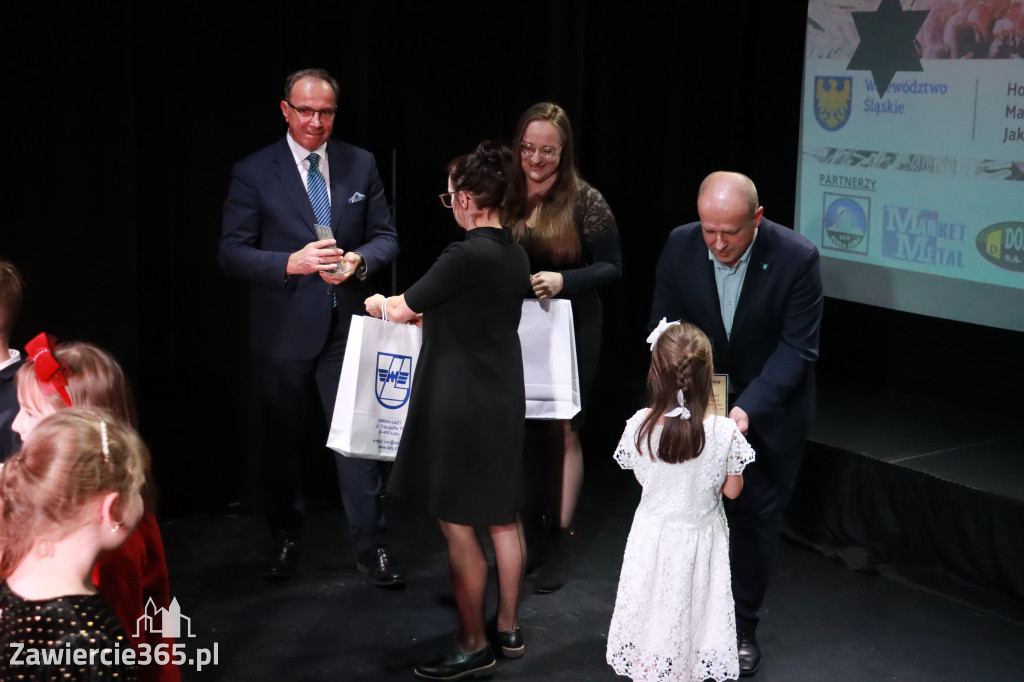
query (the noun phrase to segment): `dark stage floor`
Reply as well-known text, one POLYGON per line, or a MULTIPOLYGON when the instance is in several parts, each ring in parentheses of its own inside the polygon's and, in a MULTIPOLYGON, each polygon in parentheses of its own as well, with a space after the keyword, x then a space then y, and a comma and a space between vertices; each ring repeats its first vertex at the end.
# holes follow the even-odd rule
MULTIPOLYGON (((185 668, 184 680, 412 680, 412 667, 448 641, 456 625, 441 536, 431 521, 393 504, 392 549, 409 576, 409 588, 401 593, 371 587, 355 570, 340 511, 320 510, 309 518, 306 560, 298 577, 281 586, 268 585, 261 578, 267 541, 262 520, 255 514, 178 520, 163 527, 173 590, 196 638, 183 640, 190 651, 217 643, 218 665, 199 672, 185 668)), ((1024 648, 1024 625, 882 577, 854 572, 814 552, 784 542, 778 572, 764 608, 760 639, 766 659, 756 679, 762 682, 804 680, 1020 680, 1019 662, 1024 648)), ((580 681, 617 679, 604 661, 605 635, 612 610, 621 556, 640 488, 630 474, 616 467, 608 458, 589 452, 590 466, 578 520, 578 562, 570 585, 552 596, 527 593, 520 613, 528 652, 523 659, 499 662, 498 679, 580 681)))
POLYGON ((986 403, 981 394, 976 401, 958 401, 950 395, 928 395, 918 391, 893 389, 882 391, 868 385, 819 377, 817 417, 809 438, 816 443, 835 447, 966 486, 971 489, 1024 502, 1024 425, 1017 406, 986 403))

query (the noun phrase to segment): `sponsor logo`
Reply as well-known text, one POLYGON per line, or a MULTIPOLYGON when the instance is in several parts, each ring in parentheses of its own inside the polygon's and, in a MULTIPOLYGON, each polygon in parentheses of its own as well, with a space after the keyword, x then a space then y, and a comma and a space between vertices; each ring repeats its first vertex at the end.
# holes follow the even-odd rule
POLYGON ((378 352, 377 356, 376 379, 376 388, 375 393, 379 404, 388 409, 398 409, 406 403, 410 394, 412 375, 412 358, 409 356, 378 352))
POLYGON ((999 267, 1016 272, 1024 272, 1024 222, 1015 221, 994 224, 986 227, 980 231, 976 239, 976 246, 980 254, 989 262, 999 267))
POLYGON ((849 117, 852 97, 852 88, 853 82, 851 77, 829 76, 815 76, 814 103, 815 118, 821 127, 828 131, 833 132, 842 128, 846 123, 849 117))
POLYGON ((963 269, 964 265, 962 247, 966 230, 965 225, 941 220, 937 210, 885 205, 883 213, 882 256, 891 259, 947 268, 963 269))
POLYGON ((868 235, 870 208, 870 198, 825 193, 824 198, 822 247, 864 254, 868 253, 868 235))

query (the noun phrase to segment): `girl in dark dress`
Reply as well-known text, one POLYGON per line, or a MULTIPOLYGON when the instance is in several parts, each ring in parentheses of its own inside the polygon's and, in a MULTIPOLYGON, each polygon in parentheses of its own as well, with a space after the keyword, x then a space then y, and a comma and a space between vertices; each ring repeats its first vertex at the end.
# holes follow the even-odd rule
POLYGON ((149 463, 148 452, 134 430, 106 413, 83 408, 67 408, 45 418, 33 429, 21 452, 9 459, 0 472, 0 595, 0 679, 92 681, 97 680, 138 680, 137 669, 132 663, 135 652, 120 621, 92 583, 92 571, 101 554, 123 545, 143 515, 142 489, 149 463), (109 649, 106 657, 97 653, 109 649))
MULTIPOLYGON (((602 330, 602 309, 597 289, 617 280, 621 274, 621 251, 616 223, 610 207, 600 192, 580 178, 575 167, 572 128, 565 110, 556 104, 544 102, 530 106, 518 121, 513 150, 519 157, 512 173, 510 191, 502 217, 512 236, 525 247, 530 259, 532 290, 537 299, 560 298, 571 300, 583 410, 571 421, 531 421, 527 430, 527 534, 541 525, 539 518, 545 510, 550 520, 544 559, 534 581, 537 593, 548 593, 561 589, 568 576, 568 543, 573 533, 572 523, 583 480, 583 457, 579 436, 597 368, 602 330)), ((531 551, 540 549, 531 538, 531 551)))
POLYGON ((496 627, 496 642, 507 657, 522 656, 524 646, 518 622, 518 604, 524 564, 524 541, 518 515, 522 493, 522 448, 525 407, 522 358, 518 331, 523 299, 529 295, 529 264, 525 251, 502 229, 497 216, 509 183, 505 169, 512 156, 508 148, 485 141, 473 152, 449 163, 448 191, 440 196, 466 234, 465 240, 448 246, 428 272, 403 295, 386 298, 378 294, 365 300, 368 314, 391 321, 422 323, 423 343, 415 371, 408 415, 389 484, 389 492, 417 502, 438 518, 447 546, 460 625, 459 638, 439 658, 414 669, 418 677, 436 680, 457 679, 489 670, 497 665, 486 635, 484 606, 487 580, 487 561, 475 527, 488 526, 497 559, 499 594, 496 627))

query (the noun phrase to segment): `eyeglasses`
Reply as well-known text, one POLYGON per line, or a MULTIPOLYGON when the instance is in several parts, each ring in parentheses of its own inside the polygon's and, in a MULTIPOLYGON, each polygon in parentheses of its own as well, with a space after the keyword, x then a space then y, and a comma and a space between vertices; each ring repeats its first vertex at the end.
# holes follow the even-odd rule
POLYGON ((336 108, 331 108, 319 110, 306 107, 297 107, 287 100, 284 101, 303 119, 309 119, 318 113, 322 121, 323 120, 330 120, 335 117, 337 110, 336 108))
POLYGON ((520 153, 523 158, 529 158, 539 151, 542 159, 550 160, 560 153, 560 146, 544 146, 537 148, 532 145, 523 143, 520 148, 520 153))
POLYGON ((453 204, 454 196, 457 192, 447 192, 438 195, 441 201, 442 205, 446 208, 453 208, 453 204))

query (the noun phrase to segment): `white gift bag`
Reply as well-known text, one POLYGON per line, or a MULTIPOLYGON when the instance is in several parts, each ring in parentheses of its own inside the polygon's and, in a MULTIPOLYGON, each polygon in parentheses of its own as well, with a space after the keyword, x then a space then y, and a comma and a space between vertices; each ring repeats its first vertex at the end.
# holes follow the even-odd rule
POLYGON ((353 315, 351 322, 327 446, 345 456, 390 461, 395 458, 405 422, 414 374, 422 339, 422 330, 416 326, 383 321, 372 317, 353 315))
POLYGON ((527 419, 544 419, 553 420, 570 419, 581 410, 581 401, 571 301, 562 299, 524 300, 519 332, 523 356, 527 419))

